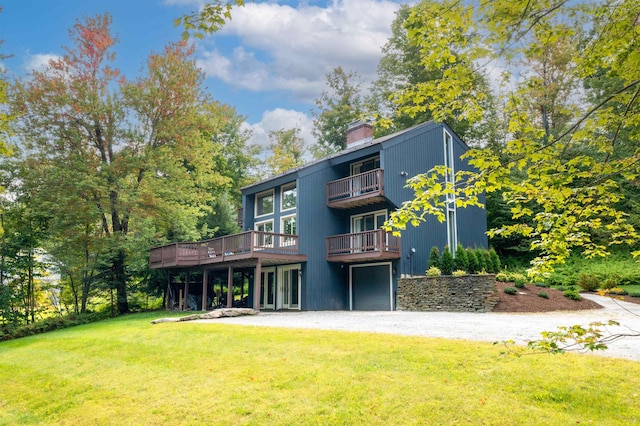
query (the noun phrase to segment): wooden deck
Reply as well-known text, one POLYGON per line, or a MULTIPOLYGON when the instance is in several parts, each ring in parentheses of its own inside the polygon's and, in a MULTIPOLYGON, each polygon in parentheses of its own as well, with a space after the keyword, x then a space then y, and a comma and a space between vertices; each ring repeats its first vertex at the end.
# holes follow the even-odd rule
POLYGON ((384 193, 384 174, 382 169, 377 169, 331 182, 326 185, 327 197, 327 205, 330 207, 343 209, 372 204, 385 200, 384 193))
POLYGON ((328 237, 326 240, 326 261, 335 262, 349 263, 360 261, 385 260, 400 259, 400 238, 393 235, 382 230, 374 230, 357 233, 346 234, 328 237))
POLYGON ((242 233, 198 242, 182 242, 151 248, 149 266, 153 269, 194 266, 199 265, 209 265, 222 264, 230 262, 249 262, 259 260, 263 265, 287 263, 302 262, 307 260, 306 256, 299 254, 297 235, 282 234, 254 231, 250 231, 242 233))

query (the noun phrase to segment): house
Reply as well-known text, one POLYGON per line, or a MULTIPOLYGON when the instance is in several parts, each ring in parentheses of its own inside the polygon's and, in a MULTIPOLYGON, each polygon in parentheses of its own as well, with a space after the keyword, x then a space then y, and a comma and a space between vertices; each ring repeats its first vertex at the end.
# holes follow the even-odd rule
POLYGON ((150 249, 150 267, 169 269, 170 300, 178 307, 204 310, 213 306, 229 306, 243 302, 256 309, 279 310, 394 310, 397 281, 401 276, 424 275, 431 246, 455 248, 459 242, 466 247, 487 247, 485 210, 477 208, 456 209, 452 202, 443 224, 431 217, 418 227, 408 227, 399 238, 379 229, 394 209, 413 197, 413 191, 404 187, 408 178, 443 163, 458 171, 470 167, 459 158, 469 147, 444 123, 427 122, 381 138, 373 139, 372 125, 363 121, 350 124, 346 149, 323 159, 243 188, 241 222, 246 232, 201 242, 177 243, 150 249), (233 302, 227 294, 236 294, 233 302))

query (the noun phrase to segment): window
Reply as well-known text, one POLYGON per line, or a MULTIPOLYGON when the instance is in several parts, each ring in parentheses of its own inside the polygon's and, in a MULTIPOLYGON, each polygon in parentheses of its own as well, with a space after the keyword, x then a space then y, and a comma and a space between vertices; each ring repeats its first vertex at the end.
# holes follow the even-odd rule
POLYGON ((283 211, 292 209, 296 208, 297 202, 297 190, 296 183, 291 183, 293 184, 283 185, 281 191, 281 210, 283 211))
POLYGON ((363 161, 351 164, 351 175, 353 176, 362 173, 380 168, 380 156, 375 156, 377 157, 370 158, 363 161))
MULTIPOLYGON (((296 217, 295 215, 289 216, 281 218, 281 229, 280 233, 290 235, 297 235, 296 217)), ((295 244, 295 239, 288 237, 283 237, 283 245, 291 245, 295 244)))
POLYGON ((256 200, 255 204, 256 206, 256 210, 255 217, 273 214, 274 210, 274 195, 273 190, 266 192, 256 195, 256 200))
POLYGON ((448 244, 451 254, 455 256, 455 254, 457 247, 457 232, 456 213, 455 208, 448 207, 447 212, 447 230, 448 244))
MULTIPOLYGON (((454 175, 453 152, 453 144, 452 137, 445 129, 444 134, 444 151, 445 165, 447 168, 445 179, 446 183, 453 185, 454 183, 454 175)), ((447 196, 447 201, 453 201, 455 197, 454 198, 454 194, 448 193, 447 196)))
MULTIPOLYGON (((264 234, 257 234, 255 243, 257 247, 273 247, 273 236, 264 234)), ((273 233, 273 220, 261 222, 255 224, 255 230, 259 232, 269 233, 273 233)))

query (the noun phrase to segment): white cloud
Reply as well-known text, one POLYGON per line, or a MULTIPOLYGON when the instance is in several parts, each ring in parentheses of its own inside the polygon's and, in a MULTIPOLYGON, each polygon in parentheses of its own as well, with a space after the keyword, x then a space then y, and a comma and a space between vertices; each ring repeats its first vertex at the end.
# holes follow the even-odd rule
POLYGON ((58 60, 63 58, 59 55, 49 53, 47 54, 32 54, 27 57, 24 64, 24 68, 27 73, 31 73, 33 71, 44 71, 48 65, 51 60, 58 60))
POLYGON ((303 112, 279 108, 272 110, 266 111, 262 114, 261 121, 255 124, 251 125, 245 122, 244 127, 252 131, 252 136, 248 142, 259 145, 263 150, 263 157, 269 156, 268 147, 270 143, 269 136, 269 132, 284 129, 290 129, 296 127, 300 129, 299 135, 305 142, 305 146, 310 147, 315 143, 315 139, 312 133, 313 123, 311 118, 303 112))
POLYGON ((291 92, 299 100, 310 102, 318 96, 325 86, 325 74, 338 66, 358 72, 366 83, 376 78, 376 67, 382 54, 381 49, 391 34, 391 24, 399 5, 391 1, 361 0, 335 0, 324 7, 312 6, 302 2, 295 7, 270 3, 247 3, 244 7, 234 9, 231 20, 220 32, 199 46, 201 53, 209 41, 217 45, 201 54, 199 64, 209 77, 217 78, 230 85, 254 91, 285 90, 291 92), (241 45, 224 53, 222 47, 232 37, 237 37, 241 45))

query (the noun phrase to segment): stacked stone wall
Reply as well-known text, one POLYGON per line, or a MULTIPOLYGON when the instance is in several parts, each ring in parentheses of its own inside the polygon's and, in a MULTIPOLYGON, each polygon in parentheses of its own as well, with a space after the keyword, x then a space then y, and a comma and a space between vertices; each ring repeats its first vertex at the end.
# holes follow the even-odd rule
POLYGON ((463 312, 490 312, 498 302, 498 297, 495 280, 495 275, 466 275, 462 276, 413 277, 399 279, 396 302, 397 310, 406 311, 440 311, 463 312))

